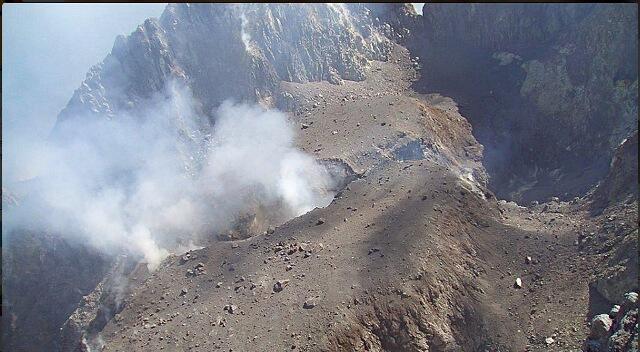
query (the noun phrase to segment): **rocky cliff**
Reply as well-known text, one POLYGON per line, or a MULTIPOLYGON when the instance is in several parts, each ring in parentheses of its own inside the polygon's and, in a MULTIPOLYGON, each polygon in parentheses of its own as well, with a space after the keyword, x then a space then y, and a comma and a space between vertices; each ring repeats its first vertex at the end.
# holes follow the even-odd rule
POLYGON ((607 175, 598 185, 591 196, 593 209, 596 213, 601 211, 609 205, 624 201, 631 203, 638 200, 638 131, 622 142, 615 150, 609 171, 607 175))
POLYGON ((462 111, 473 124, 475 135, 486 148, 485 163, 499 196, 521 201, 540 200, 553 196, 568 198, 582 194, 606 174, 614 149, 637 128, 638 76, 637 6, 632 4, 428 4, 424 7, 421 35, 412 41, 424 64, 421 88, 451 94, 461 105, 462 111))
POLYGON ((364 5, 360 4, 183 4, 170 4, 160 18, 147 20, 130 35, 117 37, 111 52, 103 62, 93 67, 60 116, 62 120, 72 116, 97 114, 109 117, 116 112, 135 109, 138 103, 163 88, 168 79, 177 78, 187 82, 202 105, 202 110, 206 113, 226 99, 258 101, 268 105, 274 105, 280 81, 304 82, 325 80, 337 84, 344 80, 360 81, 364 79, 364 70, 370 60, 386 60, 390 49, 389 38, 400 39, 407 33, 401 26, 405 18, 413 18, 415 14, 410 6, 403 4, 364 5))

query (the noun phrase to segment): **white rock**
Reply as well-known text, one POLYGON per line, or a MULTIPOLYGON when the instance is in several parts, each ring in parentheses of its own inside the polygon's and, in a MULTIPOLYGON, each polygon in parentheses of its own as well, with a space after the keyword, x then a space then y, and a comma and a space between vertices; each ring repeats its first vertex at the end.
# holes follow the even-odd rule
POLYGON ((555 341, 552 337, 549 337, 545 338, 545 343, 548 345, 550 345, 554 343, 555 341))
POLYGON ((608 314, 599 314, 592 319, 591 325, 591 329, 590 338, 597 340, 606 336, 608 333, 613 323, 612 319, 610 318, 608 314))
POLYGON ((522 282, 521 278, 517 277, 519 278, 516 278, 514 285, 515 288, 519 288, 517 289, 524 287, 522 286, 522 282))

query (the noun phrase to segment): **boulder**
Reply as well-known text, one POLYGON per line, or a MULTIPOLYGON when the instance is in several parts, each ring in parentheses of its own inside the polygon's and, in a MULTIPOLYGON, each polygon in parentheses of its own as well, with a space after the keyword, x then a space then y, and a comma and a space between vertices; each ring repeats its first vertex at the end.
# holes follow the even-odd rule
POLYGON ((609 332, 613 323, 612 319, 610 318, 608 314, 599 314, 592 319, 591 324, 591 331, 589 337, 594 340, 599 340, 607 336, 609 332))

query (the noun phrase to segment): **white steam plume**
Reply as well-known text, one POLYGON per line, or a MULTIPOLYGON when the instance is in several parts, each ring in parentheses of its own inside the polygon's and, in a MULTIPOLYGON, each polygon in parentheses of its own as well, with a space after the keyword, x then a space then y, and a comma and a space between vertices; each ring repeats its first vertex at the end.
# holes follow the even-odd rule
POLYGON ((173 82, 163 91, 134 112, 122 113, 110 120, 79 116, 60 122, 56 135, 45 148, 38 148, 35 159, 24 162, 41 162, 40 175, 29 184, 28 191, 18 206, 3 210, 3 231, 23 227, 47 230, 85 242, 108 253, 116 254, 126 252, 141 256, 152 270, 171 251, 193 245, 221 232, 231 229, 241 216, 254 214, 271 223, 282 222, 319 206, 326 206, 332 200, 332 181, 327 171, 312 158, 294 147, 294 130, 283 113, 250 105, 225 102, 213 114, 214 122, 210 125, 208 117, 197 114, 190 90, 173 82))

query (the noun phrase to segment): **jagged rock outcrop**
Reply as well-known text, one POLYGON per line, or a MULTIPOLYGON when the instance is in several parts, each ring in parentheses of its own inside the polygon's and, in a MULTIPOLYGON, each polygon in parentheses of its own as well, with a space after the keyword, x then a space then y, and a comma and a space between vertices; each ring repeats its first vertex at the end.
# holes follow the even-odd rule
POLYGON ((145 263, 138 263, 125 256, 119 256, 114 261, 109 270, 93 291, 82 297, 76 309, 69 317, 60 330, 60 351, 79 352, 101 348, 101 338, 99 333, 102 329, 122 308, 131 285, 137 281, 141 281, 149 275, 145 263))
POLYGON ((64 110, 60 114, 60 119, 95 114, 111 117, 118 111, 135 109, 140 101, 161 90, 169 79, 179 79, 187 82, 202 105, 201 110, 206 113, 226 99, 257 101, 270 105, 274 103, 279 81, 302 82, 326 80, 335 84, 345 79, 359 81, 364 79, 364 69, 370 60, 386 60, 390 49, 389 40, 386 35, 398 39, 408 34, 399 27, 406 18, 416 18, 409 6, 400 4, 366 5, 320 4, 188 4, 170 4, 159 19, 148 19, 128 37, 118 36, 112 50, 103 62, 93 67, 64 110), (380 15, 376 17, 370 16, 371 9, 380 15))
POLYGON ((596 188, 591 196, 593 211, 597 213, 602 211, 608 205, 623 201, 637 201, 638 197, 638 135, 637 131, 616 148, 611 164, 609 172, 596 188))
POLYGON ((424 64, 422 88, 432 91, 440 91, 455 98, 462 106, 463 113, 473 123, 475 135, 486 148, 485 163, 499 196, 520 201, 544 200, 553 195, 566 199, 584 193, 606 174, 614 149, 637 128, 638 77, 637 34, 637 6, 629 4, 428 4, 423 9, 423 25, 420 35, 412 37, 412 45, 424 64))
POLYGON ((583 237, 581 247, 585 248, 584 244, 591 242, 588 247, 600 253, 604 253, 603 258, 606 262, 604 268, 598 271, 590 284, 590 292, 596 296, 593 300, 603 299, 612 304, 618 301, 626 291, 638 291, 638 237, 637 220, 627 223, 616 218, 617 209, 628 207, 637 207, 638 193, 638 136, 637 131, 627 139, 615 150, 608 175, 586 196, 585 208, 590 210, 591 215, 602 218, 603 224, 597 236, 583 237))

